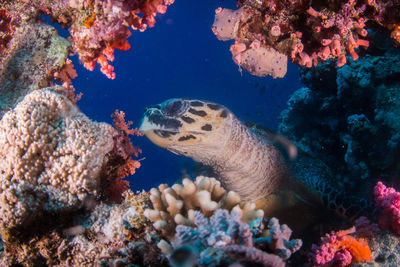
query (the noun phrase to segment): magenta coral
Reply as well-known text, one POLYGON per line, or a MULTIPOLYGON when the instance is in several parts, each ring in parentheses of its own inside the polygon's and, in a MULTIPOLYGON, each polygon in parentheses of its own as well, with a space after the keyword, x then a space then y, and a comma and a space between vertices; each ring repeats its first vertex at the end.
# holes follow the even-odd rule
POLYGON ((379 222, 381 227, 386 228, 390 225, 395 233, 400 234, 400 192, 398 192, 393 188, 385 186, 382 182, 378 182, 374 189, 375 201, 377 205, 382 208, 384 213, 379 222))

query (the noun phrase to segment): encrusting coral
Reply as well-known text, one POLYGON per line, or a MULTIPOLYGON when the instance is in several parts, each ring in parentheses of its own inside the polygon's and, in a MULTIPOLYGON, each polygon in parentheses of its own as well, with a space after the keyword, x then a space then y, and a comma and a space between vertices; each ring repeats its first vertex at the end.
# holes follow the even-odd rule
POLYGON ((236 212, 240 215, 243 222, 249 222, 258 217, 262 217, 264 214, 263 210, 257 209, 255 204, 250 202, 241 202, 240 196, 236 193, 232 191, 227 192, 216 179, 202 176, 198 176, 194 182, 186 178, 182 180, 182 184, 174 184, 171 188, 165 184, 161 184, 158 190, 154 188, 150 191, 150 199, 153 205, 153 209, 145 209, 145 216, 154 223, 154 227, 162 232, 162 236, 166 237, 170 237, 174 235, 176 226, 179 225, 194 226, 194 211, 199 210, 209 217, 218 209, 225 209, 236 212))
POLYGON ((80 206, 87 197, 97 195, 100 183, 99 178, 101 168, 104 163, 104 157, 113 147, 112 135, 114 130, 109 124, 93 122, 79 111, 75 104, 62 94, 62 90, 58 87, 34 90, 30 93, 10 111, 6 112, 0 122, 0 215, 0 225, 3 230, 21 226, 26 226, 33 220, 37 220, 45 213, 69 211, 80 206))

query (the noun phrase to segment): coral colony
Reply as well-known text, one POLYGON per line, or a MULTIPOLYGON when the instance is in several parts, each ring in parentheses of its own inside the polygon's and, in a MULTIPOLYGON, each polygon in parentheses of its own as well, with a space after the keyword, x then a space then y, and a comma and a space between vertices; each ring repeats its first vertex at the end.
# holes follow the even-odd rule
MULTIPOLYGON (((132 30, 140 32, 156 25, 156 15, 165 13, 174 0, 1 0, 0 5, 0 206, 0 266, 303 266, 400 266, 400 205, 398 156, 400 152, 400 95, 399 91, 400 51, 400 1, 379 0, 313 1, 237 0, 237 10, 217 8, 212 30, 220 41, 234 40, 230 48, 234 62, 254 76, 285 77, 288 60, 301 66, 301 78, 305 86, 294 93, 281 117, 280 132, 294 142, 299 149, 323 161, 327 168, 335 171, 333 184, 337 184, 336 190, 376 203, 372 211, 354 210, 350 203, 348 212, 356 217, 339 218, 323 226, 317 221, 299 231, 295 222, 267 215, 269 202, 254 202, 242 200, 239 194, 228 190, 215 178, 200 176, 192 180, 186 178, 171 186, 163 184, 149 192, 133 193, 124 177, 134 174, 140 163, 137 157, 141 151, 131 143, 130 136, 143 135, 125 120, 125 113, 117 110, 112 116, 115 126, 93 121, 79 110, 72 80, 77 75, 67 55, 75 52, 84 66, 92 72, 98 64, 102 73, 112 80, 116 75, 112 65, 114 49, 127 50, 131 48, 127 40, 132 30), (55 28, 39 19, 42 14, 49 15, 54 22, 69 30, 69 40, 59 36, 55 28)), ((329 199, 329 192, 324 193, 327 202, 352 200, 329 199)))

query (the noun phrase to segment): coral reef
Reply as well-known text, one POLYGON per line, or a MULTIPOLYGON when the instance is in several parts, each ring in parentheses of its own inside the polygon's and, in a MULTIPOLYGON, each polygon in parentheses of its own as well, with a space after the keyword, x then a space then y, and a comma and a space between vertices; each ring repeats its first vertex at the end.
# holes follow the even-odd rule
POLYGON ((231 47, 234 62, 254 75, 260 76, 270 75, 274 77, 283 77, 286 72, 286 65, 287 57, 296 64, 309 67, 315 66, 320 62, 324 62, 329 59, 337 58, 337 66, 341 67, 347 63, 346 55, 350 55, 356 61, 359 57, 355 49, 360 47, 368 49, 370 37, 367 30, 372 28, 384 31, 388 30, 392 31, 391 36, 397 43, 399 39, 400 7, 399 1, 386 1, 382 0, 372 1, 353 0, 335 1, 322 1, 310 3, 309 1, 293 1, 289 0, 283 1, 267 0, 263 1, 247 0, 238 0, 239 10, 233 10, 220 8, 216 10, 215 20, 212 29, 217 38, 224 41, 234 39, 235 43, 231 47))
POLYGON ((163 257, 160 252, 150 239, 153 230, 150 224, 147 224, 143 213, 149 202, 147 193, 143 192, 135 194, 129 190, 124 193, 124 201, 120 204, 107 204, 103 202, 97 203, 93 200, 86 203, 86 211, 67 218, 45 235, 36 235, 26 240, 6 244, 6 249, 1 255, 0 260, 1 266, 10 266, 21 263, 25 266, 51 266, 55 265, 70 266, 114 266, 118 264, 137 264, 141 266, 165 266, 163 257))
POLYGON ((399 81, 398 77, 400 68, 400 51, 396 48, 392 48, 392 41, 378 34, 379 43, 369 49, 369 53, 358 60, 353 61, 341 68, 336 67, 333 62, 318 66, 313 71, 303 68, 301 72, 301 78, 306 87, 297 90, 288 101, 288 108, 281 113, 279 132, 295 142, 298 148, 323 161, 330 169, 335 171, 334 182, 339 190, 353 196, 372 199, 372 189, 378 180, 388 181, 395 184, 400 174, 397 162, 400 150, 399 141, 400 126, 399 122, 400 106, 399 81))
POLYGON ((150 221, 154 222, 154 227, 161 231, 163 237, 172 237, 175 233, 175 228, 179 225, 194 226, 194 211, 199 210, 209 217, 218 209, 224 209, 237 212, 240 215, 243 222, 249 222, 258 217, 262 217, 264 214, 263 210, 255 208, 255 203, 249 202, 241 202, 239 195, 232 191, 227 192, 215 178, 198 176, 194 182, 186 178, 182 180, 182 184, 174 184, 171 188, 165 184, 161 184, 158 190, 155 188, 151 189, 150 199, 153 205, 153 209, 149 209, 145 210, 145 215, 150 221))
MULTIPOLYGON (((111 79, 115 79, 114 67, 109 64, 114 60, 114 49, 127 50, 131 47, 126 39, 131 35, 130 29, 143 31, 148 27, 153 27, 155 23, 155 17, 157 13, 163 14, 167 11, 167 6, 172 4, 175 0, 135 0, 123 1, 79 0, 62 1, 36 0, 32 1, 28 0, 20 1, 5 0, 0 3, 0 15, 1 19, 0 29, 3 33, 0 43, 1 51, 6 45, 10 48, 18 46, 9 39, 17 35, 16 39, 21 39, 18 34, 18 28, 26 28, 30 24, 34 25, 41 14, 49 15, 53 20, 69 30, 71 43, 73 52, 77 53, 81 61, 87 69, 93 70, 96 62, 100 65, 102 73, 111 79)), ((56 68, 57 64, 53 64, 54 68, 49 70, 53 73, 62 69, 63 64, 56 68)), ((25 36, 26 42, 33 42, 37 38, 29 38, 25 36)), ((0 61, 0 66, 6 66, 5 62, 0 61)), ((64 52, 60 51, 59 56, 63 57, 64 52)), ((34 34, 40 30, 32 29, 34 34)), ((11 54, 16 52, 11 49, 11 54)), ((39 67, 39 64, 32 64, 39 67)))
POLYGON ((115 79, 114 67, 109 64, 114 60, 114 49, 123 50, 129 50, 130 46, 127 39, 131 34, 130 29, 143 31, 148 27, 153 27, 155 23, 155 17, 157 13, 165 13, 168 5, 173 4, 173 0, 138 0, 121 1, 82 0, 58 1, 41 0, 29 1, 20 1, 22 5, 28 5, 38 10, 40 13, 49 15, 53 19, 69 30, 73 51, 77 53, 81 61, 87 69, 93 70, 96 62, 101 66, 101 72, 111 79, 115 79))
MULTIPOLYGON (((120 204, 115 204, 111 205, 103 203, 96 205, 91 213, 89 218, 75 227, 64 230, 64 233, 74 234, 71 240, 66 239, 59 248, 57 253, 64 256, 59 258, 61 265, 72 266, 92 266, 100 263, 106 265, 118 262, 124 264, 135 262, 139 256, 137 250, 138 242, 142 242, 142 245, 146 245, 146 227, 151 227, 146 224, 143 210, 146 206, 148 202, 148 195, 145 191, 139 194, 135 194, 129 190, 124 193, 124 201, 120 204), (78 230, 78 233, 70 233, 75 231, 78 230)), ((153 257, 152 261, 161 260, 157 257, 153 257)))
POLYGON ((100 182, 98 178, 103 165, 105 155, 112 150, 112 135, 114 130, 109 124, 93 122, 89 119, 62 93, 56 91, 61 89, 57 87, 34 90, 23 98, 15 108, 5 113, 0 123, 0 178, 1 188, 0 193, 1 203, 0 213, 2 230, 25 226, 34 220, 38 220, 43 214, 69 211, 80 206, 87 197, 97 195, 100 182))

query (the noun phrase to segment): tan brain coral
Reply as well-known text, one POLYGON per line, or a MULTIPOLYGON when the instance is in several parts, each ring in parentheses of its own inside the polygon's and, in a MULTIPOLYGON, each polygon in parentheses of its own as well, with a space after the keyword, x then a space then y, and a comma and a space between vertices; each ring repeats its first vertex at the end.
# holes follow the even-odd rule
POLYGON ((59 212, 68 211, 79 206, 86 197, 98 193, 99 185, 99 175, 106 153, 112 150, 113 142, 112 136, 114 129, 108 124, 95 122, 86 117, 67 97, 56 91, 58 87, 36 90, 26 95, 24 99, 11 110, 5 113, 0 123, 0 212, 2 228, 11 228, 22 225, 27 225, 33 219, 37 220, 43 212, 59 212))

